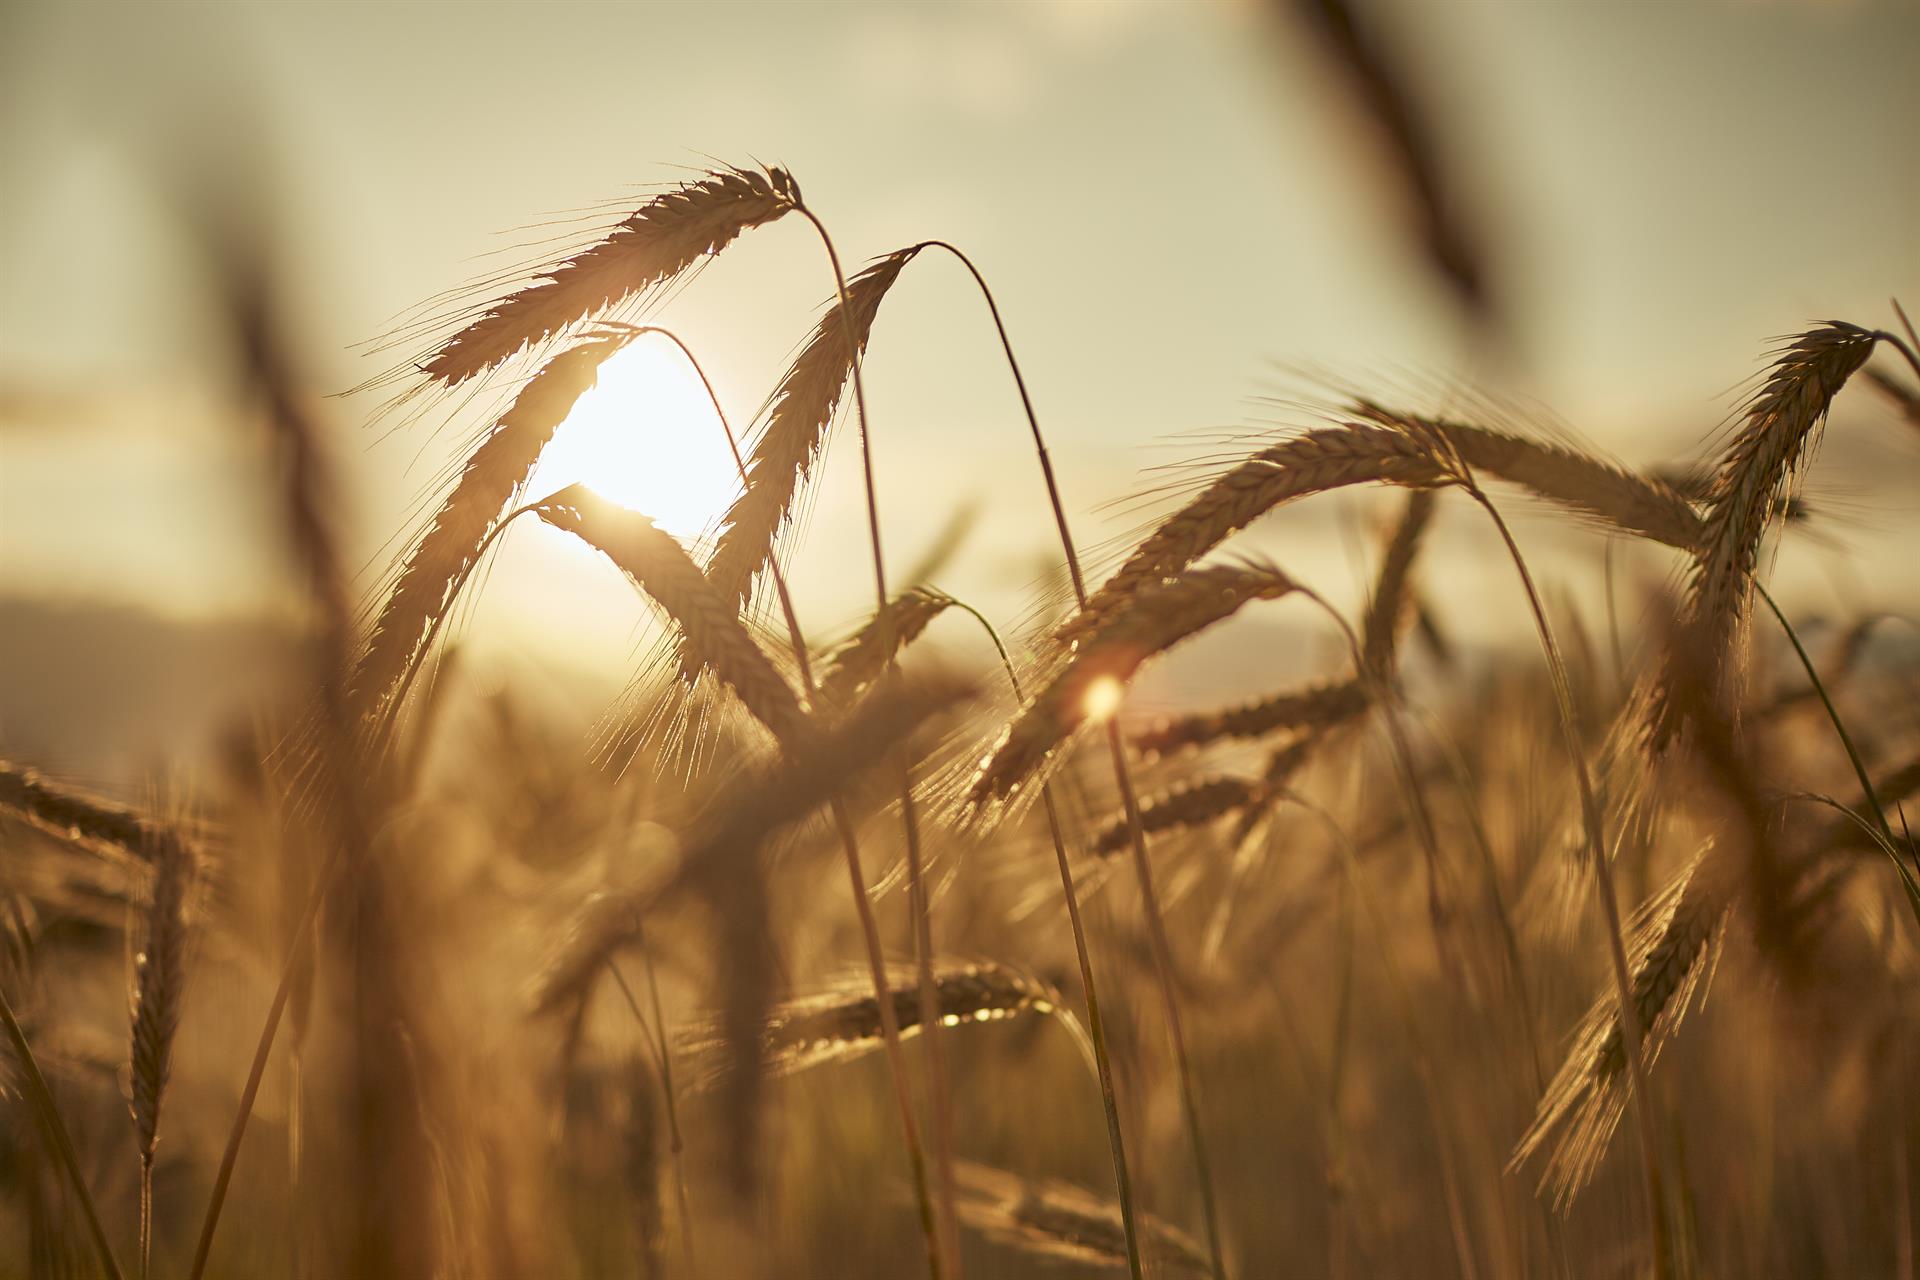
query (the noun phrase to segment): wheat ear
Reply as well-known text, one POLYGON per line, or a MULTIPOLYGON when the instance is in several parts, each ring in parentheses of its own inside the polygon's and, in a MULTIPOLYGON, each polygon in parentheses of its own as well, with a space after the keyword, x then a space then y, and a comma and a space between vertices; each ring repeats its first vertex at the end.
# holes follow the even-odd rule
POLYGON ((1133 593, 1127 609, 1109 611, 1101 627, 1083 639, 1056 676, 1033 697, 1002 733, 971 781, 966 799, 976 808, 1010 796, 1032 778, 1042 773, 1059 746, 1091 718, 1110 719, 1114 706, 1089 706, 1089 697, 1115 699, 1143 663, 1229 616, 1251 601, 1276 599, 1296 589, 1294 581, 1276 568, 1247 565, 1218 565, 1195 569, 1133 593))
POLYGON ((782 744, 797 748, 809 731, 798 698, 745 629, 734 609, 715 589, 678 541, 647 518, 599 497, 583 485, 575 485, 544 500, 533 509, 547 523, 571 533, 602 552, 670 616, 689 646, 736 694, 749 711, 782 744))
POLYGON ((435 382, 449 387, 485 371, 593 314, 608 310, 640 292, 665 284, 720 251, 744 231, 775 220, 795 207, 800 193, 790 176, 776 167, 765 170, 721 169, 661 194, 622 221, 603 240, 543 270, 534 281, 493 302, 419 362, 420 371, 435 382))
POLYGON ((877 259, 847 282, 844 295, 831 301, 770 399, 765 423, 747 457, 745 489, 727 511, 707 572, 720 589, 742 604, 750 593, 753 579, 772 558, 777 535, 790 519, 798 494, 824 451, 828 435, 859 359, 869 340, 879 306, 905 266, 918 251, 917 245, 877 259))
MULTIPOLYGON (((1221 817, 1244 809, 1260 797, 1260 784, 1234 775, 1215 775, 1184 782, 1140 800, 1140 821, 1148 834, 1187 829, 1208 824, 1221 817)), ((1131 841, 1131 825, 1123 812, 1106 820, 1088 840, 1088 850, 1104 858, 1125 849, 1131 841)))
POLYGON ((362 718, 377 715, 387 706, 410 669, 418 665, 441 617, 447 612, 490 533, 500 527, 504 513, 525 488, 545 447, 583 394, 594 385, 600 365, 631 341, 625 334, 587 340, 547 360, 522 387, 463 465, 458 479, 403 560, 355 664, 349 683, 356 711, 362 718))
POLYGON ((13 817, 54 838, 109 857, 157 865, 177 852, 188 858, 182 833, 133 809, 51 781, 33 769, 0 759, 0 813, 13 817))
POLYGON ((1137 750, 1160 756, 1183 748, 1208 745, 1224 739, 1256 739, 1284 731, 1316 731, 1344 723, 1363 713, 1371 703, 1364 683, 1356 679, 1341 679, 1308 685, 1231 707, 1164 718, 1131 738, 1137 750))
MULTIPOLYGON (((1564 1209, 1592 1178, 1631 1100, 1618 999, 1610 993, 1597 998, 1574 1034, 1571 1050, 1539 1102, 1534 1119, 1516 1147, 1508 1168, 1516 1169, 1543 1151, 1547 1153, 1540 1185, 1564 1209)), ((1731 906, 1731 893, 1710 851, 1697 856, 1636 913, 1632 921, 1632 996, 1636 1019, 1646 1034, 1646 1059, 1650 1065, 1677 1030, 1681 1021, 1711 978, 1731 906)))
MULTIPOLYGON (((760 1032, 765 1070, 774 1077, 795 1074, 820 1065, 864 1056, 883 1048, 879 1004, 865 974, 845 980, 818 994, 781 1003, 767 1010, 760 1032)), ((985 962, 943 962, 934 966, 938 1018, 945 1027, 1000 1021, 1030 1013, 1042 1016, 1066 1013, 1052 988, 1009 966, 985 962)), ((916 974, 890 974, 888 995, 903 1040, 923 1031, 916 974)), ((682 1048, 695 1058, 696 1087, 711 1087, 718 1077, 713 1068, 723 1044, 717 1026, 692 1030, 682 1048)))
MULTIPOLYGON (((1129 1237, 1117 1207, 1076 1186, 1055 1180, 1037 1181, 968 1161, 958 1163, 957 1173, 964 1195, 960 1204, 961 1221, 989 1239, 1031 1257, 1098 1268, 1118 1268, 1129 1264, 1129 1237)), ((1145 1247, 1161 1276, 1202 1277, 1210 1273, 1210 1260, 1199 1244, 1173 1226, 1148 1215, 1141 1215, 1145 1247)))
POLYGON ((926 586, 914 586, 895 596, 889 607, 892 653, 883 647, 881 619, 877 615, 825 656, 818 689, 823 706, 843 707, 849 705, 859 692, 883 674, 894 656, 919 636, 954 601, 945 593, 926 586))
POLYGON ((140 1274, 144 1277, 150 1269, 153 1223, 153 1173, 161 1106, 170 1072, 172 1049, 182 1007, 186 982, 187 904, 194 868, 191 852, 176 842, 169 842, 155 851, 155 870, 146 920, 144 947, 135 959, 136 973, 130 1016, 131 1111, 136 1133, 140 1165, 139 1236, 140 1274))
MULTIPOLYGON (((1716 703, 1723 699, 1739 661, 1738 642, 1750 610, 1756 564, 1814 447, 1834 397, 1871 354, 1881 334, 1837 320, 1800 335, 1787 345, 1745 407, 1740 425, 1717 466, 1708 494, 1703 538, 1683 612, 1683 626, 1699 633, 1689 643, 1699 649, 1716 703)), ((1656 752, 1664 748, 1678 730, 1680 704, 1667 671, 1646 701, 1645 746, 1656 752)))
POLYGON ((1680 492, 1666 482, 1589 453, 1550 442, 1458 421, 1393 411, 1365 399, 1349 407, 1357 417, 1391 428, 1413 428, 1442 437, 1467 465, 1571 511, 1608 530, 1645 538, 1681 550, 1696 551, 1704 534, 1702 520, 1680 492))

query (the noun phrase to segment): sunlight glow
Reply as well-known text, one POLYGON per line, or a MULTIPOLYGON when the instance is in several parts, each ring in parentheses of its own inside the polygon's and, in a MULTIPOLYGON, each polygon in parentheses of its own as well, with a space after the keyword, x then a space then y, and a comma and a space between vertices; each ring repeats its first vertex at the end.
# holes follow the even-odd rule
POLYGON ((1102 723, 1110 719, 1119 709, 1124 697, 1124 687, 1120 681, 1111 676, 1101 676, 1091 682, 1084 695, 1084 707, 1087 718, 1094 723, 1102 723))
POLYGON ((545 450, 527 491, 535 499, 572 483, 584 483, 609 500, 652 517, 657 525, 680 538, 693 538, 710 531, 739 490, 737 468, 712 405, 697 374, 670 342, 643 337, 607 360, 600 369, 597 384, 580 398, 545 450))

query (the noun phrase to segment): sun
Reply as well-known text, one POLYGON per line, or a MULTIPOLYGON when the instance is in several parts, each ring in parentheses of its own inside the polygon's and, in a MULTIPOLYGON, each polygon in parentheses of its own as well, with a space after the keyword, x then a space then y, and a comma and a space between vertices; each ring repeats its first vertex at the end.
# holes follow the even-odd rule
POLYGON ((697 373, 679 351, 666 342, 642 339, 611 356, 600 368, 596 385, 580 397, 546 449, 526 491, 535 498, 581 482, 606 498, 652 518, 660 528, 686 540, 710 531, 739 490, 738 470, 712 403, 697 373))

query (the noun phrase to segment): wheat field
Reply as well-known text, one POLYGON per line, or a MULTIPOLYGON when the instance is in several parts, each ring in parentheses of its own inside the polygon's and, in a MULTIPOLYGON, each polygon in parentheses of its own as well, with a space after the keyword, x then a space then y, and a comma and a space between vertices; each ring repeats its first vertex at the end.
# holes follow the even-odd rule
POLYGON ((823 452, 869 445, 861 360, 889 292, 929 241, 848 270, 790 174, 720 168, 649 199, 601 238, 440 326, 378 382, 409 422, 483 404, 467 455, 361 609, 335 543, 333 477, 244 270, 230 277, 233 326, 283 479, 277 532, 311 599, 307 675, 231 749, 219 784, 170 805, 126 807, 6 761, 7 1226, 26 1274, 681 1275, 1610 1275, 1911 1274, 1919 868, 1905 807, 1919 784, 1913 650, 1873 646, 1874 617, 1824 621, 1810 646, 1765 592, 1764 571, 1835 398, 1874 396, 1880 430, 1912 432, 1920 366, 1911 329, 1830 321, 1782 342, 1694 480, 1637 470, 1500 416, 1436 415, 1343 393, 1195 475, 1103 577, 1083 563, 1029 402, 1033 500, 1051 507, 1059 574, 1028 620, 1000 623, 941 589, 938 562, 902 581, 870 528, 875 607, 831 638, 801 632, 781 552, 823 452), (742 488, 713 539, 688 543, 586 484, 530 494, 542 452, 606 363, 634 344, 685 344, 636 312, 735 239, 781 217, 812 224, 834 291, 734 455, 742 488), (504 689, 479 729, 449 738, 441 713, 458 652, 447 633, 503 530, 528 517, 582 541, 658 612, 665 632, 594 742, 553 740, 517 722, 504 689), (1129 686, 1183 643, 1283 608, 1326 636, 1331 665, 1276 654, 1272 680, 1232 703, 1149 717, 1129 711, 1129 686), (1356 487, 1377 493, 1383 521, 1363 611, 1350 618, 1280 563, 1234 552, 1233 536, 1281 506, 1356 487), (1533 652, 1469 666, 1432 618, 1448 569, 1420 553, 1445 507, 1490 522, 1527 601, 1533 652), (1653 546, 1668 566, 1603 623, 1558 606, 1501 511, 1527 501, 1603 542, 1653 546), (921 643, 942 616, 966 619, 975 658, 921 643))
MULTIPOLYGON (((266 691, 221 722, 210 766, 108 787, 0 744, 0 1278, 1043 1277, 1915 1277, 1920 1191, 1920 651, 1911 615, 1776 604, 1776 557, 1845 523, 1844 505, 1805 487, 1827 432, 1920 446, 1920 338, 1900 303, 1840 319, 1779 315, 1694 447, 1641 467, 1464 376, 1287 373, 1253 427, 1198 439, 1109 498, 1141 522, 1117 543, 1094 533, 1019 356, 1024 321, 960 238, 855 245, 833 215, 863 194, 803 188, 804 172, 715 159, 565 225, 531 257, 448 285, 365 344, 374 372, 343 401, 382 437, 454 448, 369 565, 360 564, 351 469, 260 244, 209 218, 203 281, 263 488, 213 495, 269 560, 297 615, 266 691), (962 506, 884 464, 908 406, 867 393, 902 301, 939 263, 1018 415, 949 446, 979 456, 1038 537, 1018 571, 980 552, 964 509, 930 542, 896 518, 962 506), (468 670, 502 547, 535 530, 648 618, 586 730, 553 715, 536 674, 468 670), (706 269, 768 245, 794 257, 820 304, 758 404, 731 404, 680 317, 706 269), (709 495, 684 450, 631 428, 678 396, 725 474, 709 495), (1285 533, 1296 510, 1340 512, 1361 586, 1285 533), (697 517, 635 504, 625 469, 686 491, 697 517), (1456 635, 1457 619, 1494 610, 1502 645, 1456 635), (816 516, 859 529, 855 542, 805 537, 816 516), (815 599, 819 582, 855 584, 857 609, 815 599), (1029 575, 990 599, 962 584, 1029 575)), ((1422 114, 1352 8, 1329 0, 1303 10, 1398 177, 1414 256, 1491 350, 1508 322, 1422 114)), ((562 650, 591 605, 521 619, 562 650)), ((1903 531, 1849 530, 1895 565, 1903 531)), ((1070 238, 1036 209, 1021 233, 1070 238)), ((1915 509, 1891 470, 1882 507, 1915 509)))

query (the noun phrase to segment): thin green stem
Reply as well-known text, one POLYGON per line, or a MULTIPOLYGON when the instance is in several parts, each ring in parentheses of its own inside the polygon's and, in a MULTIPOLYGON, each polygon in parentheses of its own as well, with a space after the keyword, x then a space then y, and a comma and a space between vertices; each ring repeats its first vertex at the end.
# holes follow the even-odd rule
POLYGON ((105 1235, 94 1200, 82 1174, 75 1149, 24 1033, 4 995, 0 992, 0 1019, 25 1078, 27 1090, 60 1162, 69 1178, 99 1257, 102 1271, 113 1280, 121 1280, 122 1274, 105 1235))

